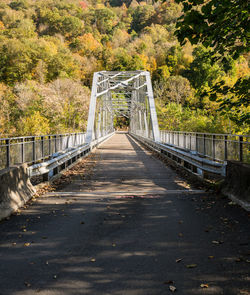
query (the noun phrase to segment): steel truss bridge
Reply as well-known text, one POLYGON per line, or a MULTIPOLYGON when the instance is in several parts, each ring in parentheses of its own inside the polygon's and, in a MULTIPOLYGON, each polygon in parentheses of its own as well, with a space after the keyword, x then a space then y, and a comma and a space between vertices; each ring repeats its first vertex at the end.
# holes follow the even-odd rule
POLYGON ((141 71, 136 71, 134 72, 99 72, 94 74, 91 97, 87 130, 86 140, 89 144, 94 139, 96 139, 110 132, 114 131, 113 119, 118 116, 127 117, 130 121, 130 130, 132 133, 139 134, 158 142, 160 141, 160 135, 154 100, 150 74, 149 72, 141 71))
POLYGON ((203 177, 209 174, 225 176, 225 168, 228 159, 243 161, 249 161, 249 136, 225 134, 212 134, 171 131, 160 131, 158 123, 150 73, 145 71, 115 72, 102 71, 94 74, 91 95, 87 129, 86 133, 63 134, 10 138, 0 138, 0 169, 14 165, 29 163, 29 176, 42 176, 43 180, 49 180, 62 170, 71 166, 78 159, 88 154, 94 147, 114 134, 114 117, 124 117, 129 120, 129 133, 136 139, 163 156, 175 162, 184 168, 203 177))

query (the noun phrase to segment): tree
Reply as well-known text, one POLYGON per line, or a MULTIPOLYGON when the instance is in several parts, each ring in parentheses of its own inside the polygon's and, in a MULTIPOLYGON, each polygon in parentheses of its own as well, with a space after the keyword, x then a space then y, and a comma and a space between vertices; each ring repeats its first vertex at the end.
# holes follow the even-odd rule
MULTIPOLYGON (((179 3, 183 4, 184 13, 177 24, 177 29, 176 34, 182 45, 188 40, 193 44, 201 43, 206 47, 212 47, 211 55, 215 61, 220 59, 222 63, 228 63, 228 56, 230 56, 235 60, 249 51, 249 39, 248 35, 249 21, 249 2, 244 0, 198 0, 175 0, 179 3)), ((234 115, 230 115, 231 119, 240 124, 250 121, 250 114, 248 109, 249 101, 244 98, 248 97, 248 88, 244 85, 249 84, 249 77, 242 77, 237 80, 234 85, 229 87, 223 82, 215 85, 211 90, 203 94, 208 95, 214 100, 220 100, 221 110, 235 108, 234 115), (243 108, 247 110, 242 114, 241 110, 243 108), (225 98, 220 98, 222 94, 225 98), (230 97, 234 97, 233 101, 230 97)))
POLYGON ((22 134, 27 136, 36 135, 48 134, 50 132, 49 121, 49 120, 41 115, 39 111, 35 111, 35 112, 26 117, 23 117, 20 122, 19 125, 19 129, 21 130, 22 134))
POLYGON ((131 30, 133 30, 136 32, 140 32, 144 27, 149 26, 152 24, 152 18, 155 13, 154 8, 152 5, 145 5, 143 6, 139 6, 132 10, 132 14, 133 20, 131 26, 131 30))
POLYGON ((249 41, 247 36, 249 25, 249 5, 248 1, 242 0, 219 0, 221 1, 213 0, 175 0, 179 3, 182 3, 184 8, 184 13, 177 24, 177 29, 176 34, 181 43, 184 44, 187 38, 192 44, 202 43, 205 47, 212 47, 214 52, 218 54, 222 57, 224 57, 225 53, 231 55, 235 60, 242 54, 248 52, 249 48, 249 41))
POLYGON ((167 81, 166 90, 165 94, 168 101, 170 101, 174 102, 178 104, 182 104, 183 105, 187 103, 187 99, 191 96, 192 96, 192 90, 189 81, 185 78, 181 76, 170 76, 167 81))
POLYGON ((19 40, 15 39, 10 39, 0 43, 0 81, 4 82, 8 84, 12 84, 18 81, 22 81, 22 80, 31 78, 31 72, 34 67, 34 51, 30 47, 25 45, 24 43, 19 40))
POLYGON ((171 76, 166 80, 155 81, 155 96, 165 104, 172 102, 179 104, 186 105, 188 104, 188 102, 193 95, 193 91, 190 85, 190 82, 185 78, 181 76, 171 76))
POLYGON ((76 37, 80 35, 82 33, 84 26, 82 21, 77 17, 70 15, 66 12, 62 10, 57 10, 59 9, 55 8, 52 10, 48 8, 41 8, 38 12, 38 19, 37 21, 39 25, 43 24, 44 26, 44 31, 43 29, 41 33, 47 35, 53 35, 57 33, 59 33, 63 35, 68 38, 76 37))
POLYGON ((202 87, 212 87, 217 79, 222 76, 226 74, 225 73, 222 69, 221 65, 217 62, 214 62, 211 56, 212 49, 210 48, 206 48, 203 46, 199 46, 194 49, 193 54, 194 59, 190 65, 189 69, 185 71, 185 75, 189 80, 194 88, 197 89, 199 94, 202 92, 202 87))
POLYGON ((19 0, 17 1, 13 1, 8 5, 14 10, 24 10, 28 8, 29 6, 27 1, 25 0, 19 0))
POLYGON ((111 34, 113 29, 117 23, 117 17, 114 11, 110 9, 105 7, 106 8, 89 9, 91 10, 87 11, 84 17, 85 22, 90 25, 95 26, 101 34, 111 34))

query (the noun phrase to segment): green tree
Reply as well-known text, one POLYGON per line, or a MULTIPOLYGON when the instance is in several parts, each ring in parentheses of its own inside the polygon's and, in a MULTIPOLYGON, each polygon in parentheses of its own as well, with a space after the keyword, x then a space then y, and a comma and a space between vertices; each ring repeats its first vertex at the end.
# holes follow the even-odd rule
POLYGON ((185 75, 189 80, 194 88, 198 90, 200 94, 202 90, 202 87, 212 87, 215 82, 218 78, 223 76, 225 74, 218 62, 214 62, 214 61, 211 56, 212 49, 210 48, 206 48, 203 46, 199 46, 194 49, 193 54, 194 59, 192 63, 191 62, 190 67, 185 73, 185 75))
MULTIPOLYGON (((215 0, 175 0, 179 3, 182 3, 184 12, 177 25, 177 29, 176 34, 182 45, 188 40, 193 44, 201 43, 206 47, 214 48, 210 53, 214 60, 220 59, 222 63, 228 63, 228 56, 230 56, 235 60, 239 58, 242 54, 249 52, 249 2, 244 0, 223 0, 219 1, 215 0)), ((209 91, 206 94, 210 95, 212 99, 219 99, 222 110, 235 108, 234 115, 230 118, 241 125, 245 122, 249 122, 250 114, 248 110, 249 101, 245 99, 248 95, 248 88, 244 86, 249 83, 249 76, 247 77, 241 77, 236 81, 234 85, 229 87, 223 83, 217 84, 209 91), (247 109, 242 116, 241 109, 247 109), (234 97, 233 101, 230 97, 234 97), (223 95, 224 99, 220 97, 223 95), (236 115, 238 112, 239 116, 236 115)))
POLYGON ((155 13, 154 7, 151 5, 142 5, 144 6, 139 6, 132 10, 132 16, 133 20, 131 26, 131 30, 134 30, 135 32, 139 32, 144 28, 151 25, 152 23, 152 18, 155 13))
POLYGON ((177 29, 176 33, 182 45, 186 42, 186 38, 193 44, 202 43, 204 46, 213 48, 213 52, 218 54, 222 57, 224 57, 226 53, 236 59, 243 53, 248 52, 249 48, 248 30, 249 26, 249 5, 248 1, 242 0, 223 0, 219 1, 215 0, 175 0, 179 3, 182 3, 184 12, 177 25, 177 29))
POLYGON ((76 37, 80 35, 83 31, 84 26, 82 21, 78 18, 74 16, 70 15, 64 11, 63 10, 61 11, 56 8, 52 10, 48 8, 41 8, 38 12, 38 23, 41 27, 42 23, 44 26, 44 30, 41 31, 42 34, 51 35, 55 35, 53 34, 59 33, 63 35, 68 38, 76 37))
POLYGON ((0 81, 8 84, 12 84, 16 82, 21 81, 25 79, 31 79, 32 75, 32 70, 34 67, 34 58, 35 52, 28 46, 24 43, 17 39, 10 39, 4 41, 0 43, 0 81))

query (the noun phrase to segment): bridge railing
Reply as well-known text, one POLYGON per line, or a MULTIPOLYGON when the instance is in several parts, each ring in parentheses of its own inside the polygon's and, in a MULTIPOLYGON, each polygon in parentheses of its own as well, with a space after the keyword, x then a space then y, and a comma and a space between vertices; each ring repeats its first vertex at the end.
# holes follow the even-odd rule
POLYGON ((220 134, 203 133, 193 132, 172 131, 168 131, 162 130, 160 133, 161 142, 167 144, 192 151, 196 152, 200 155, 213 160, 218 161, 234 160, 249 163, 250 161, 250 136, 244 135, 220 134))
POLYGON ((65 134, 42 135, 38 136, 17 137, 7 138, 0 138, 0 169, 6 168, 12 165, 18 165, 24 163, 35 163, 41 161, 50 157, 57 152, 69 149, 85 143, 85 133, 69 133, 65 134))

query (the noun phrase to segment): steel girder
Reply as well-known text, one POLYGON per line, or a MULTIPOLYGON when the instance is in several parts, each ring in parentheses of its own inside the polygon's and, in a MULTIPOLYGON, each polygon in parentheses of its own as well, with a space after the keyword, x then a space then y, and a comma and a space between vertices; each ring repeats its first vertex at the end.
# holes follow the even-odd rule
POLYGON ((160 136, 156 111, 150 75, 150 73, 146 71, 129 71, 113 72, 104 71, 94 73, 91 95, 86 140, 89 143, 99 137, 114 131, 113 120, 115 116, 123 116, 130 119, 130 129, 133 133, 150 138, 157 142, 160 141, 160 136))

